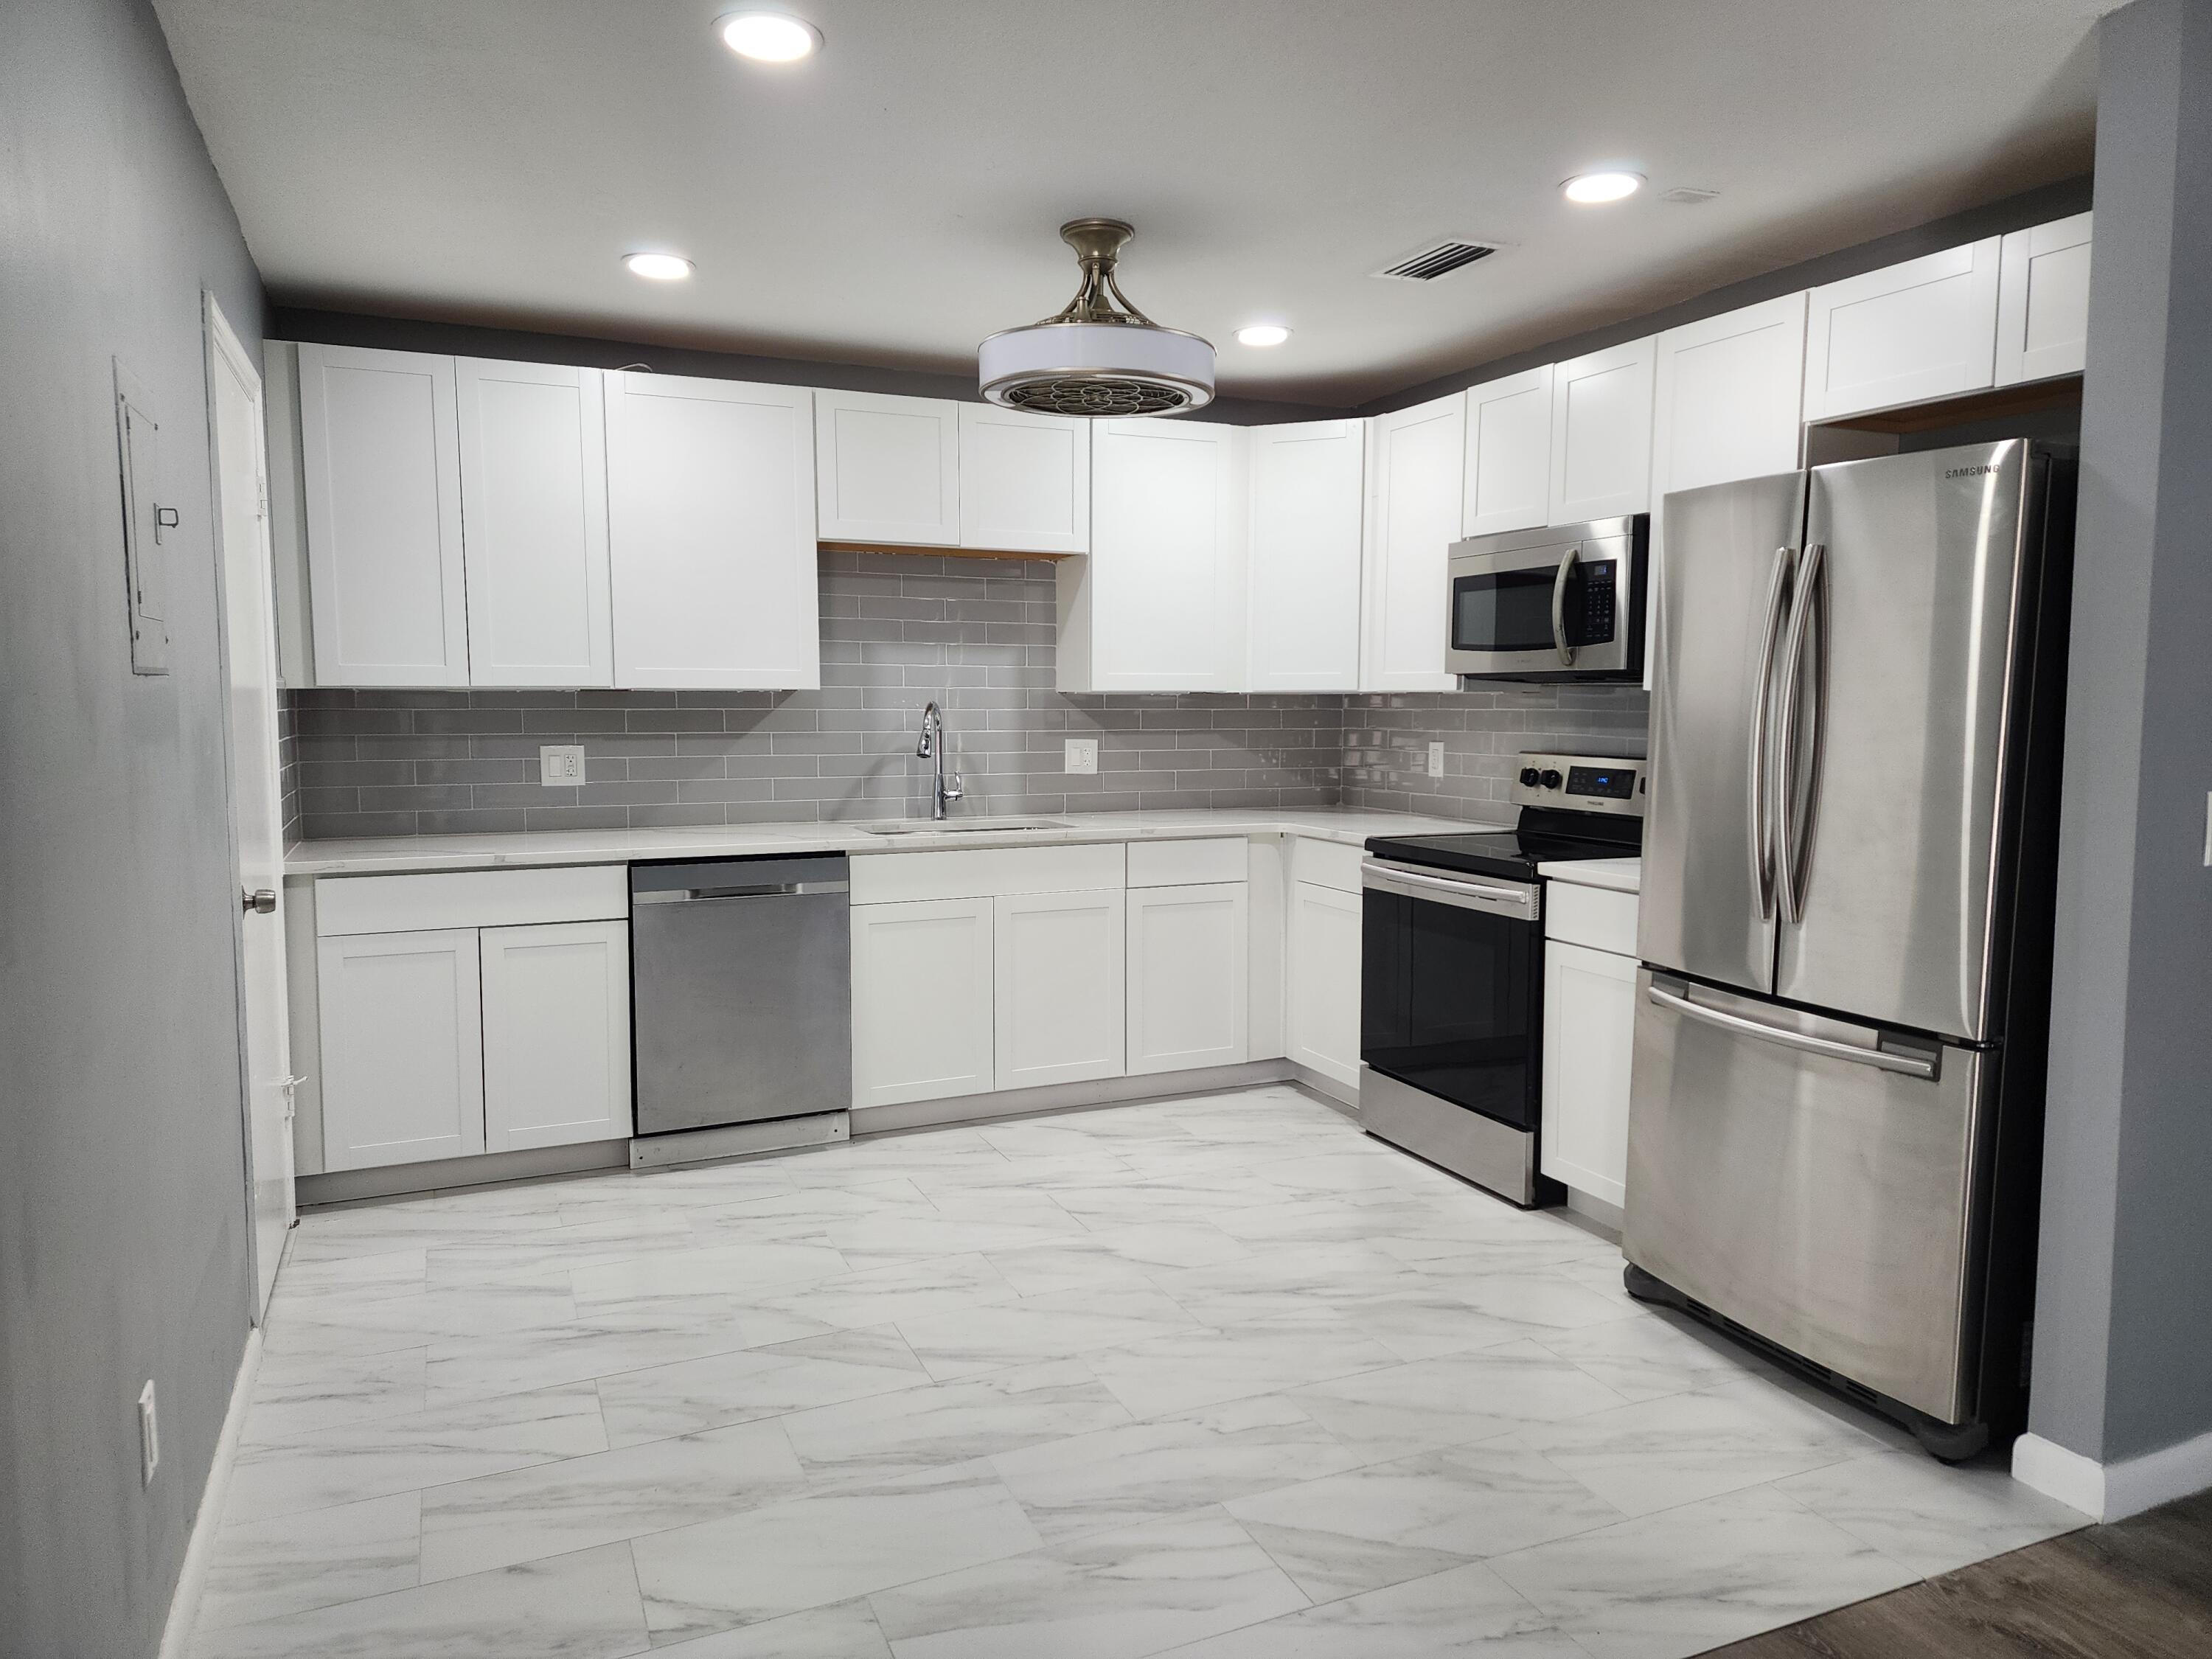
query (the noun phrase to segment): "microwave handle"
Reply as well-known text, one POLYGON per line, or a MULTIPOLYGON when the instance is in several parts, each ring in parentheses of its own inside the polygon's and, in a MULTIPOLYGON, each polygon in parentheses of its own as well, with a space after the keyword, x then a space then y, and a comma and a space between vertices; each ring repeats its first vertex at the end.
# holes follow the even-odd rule
POLYGON ((1577 648, 1567 642, 1565 619, 1566 585, 1572 571, 1578 562, 1579 544, 1570 546, 1559 562, 1554 580, 1552 599, 1552 627, 1556 647, 1561 665, 1571 666, 1576 659, 1577 648))

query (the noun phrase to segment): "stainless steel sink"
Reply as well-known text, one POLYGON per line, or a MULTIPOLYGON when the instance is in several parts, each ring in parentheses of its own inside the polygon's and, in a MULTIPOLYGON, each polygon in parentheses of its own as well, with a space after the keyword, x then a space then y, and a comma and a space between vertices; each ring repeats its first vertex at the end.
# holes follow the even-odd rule
POLYGON ((1066 829, 1072 827, 1064 821, 1050 818, 1006 817, 952 819, 936 821, 923 819, 892 821, 860 826, 871 835, 894 836, 927 834, 980 834, 1066 829))

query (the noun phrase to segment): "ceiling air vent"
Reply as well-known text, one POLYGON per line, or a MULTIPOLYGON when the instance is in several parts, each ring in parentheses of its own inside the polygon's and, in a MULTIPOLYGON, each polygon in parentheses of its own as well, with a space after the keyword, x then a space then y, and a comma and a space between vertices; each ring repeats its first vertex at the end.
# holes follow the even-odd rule
POLYGON ((1498 245, 1470 239, 1454 239, 1439 240, 1371 274, 1382 278, 1413 282, 1431 282, 1464 269, 1498 252, 1498 245))

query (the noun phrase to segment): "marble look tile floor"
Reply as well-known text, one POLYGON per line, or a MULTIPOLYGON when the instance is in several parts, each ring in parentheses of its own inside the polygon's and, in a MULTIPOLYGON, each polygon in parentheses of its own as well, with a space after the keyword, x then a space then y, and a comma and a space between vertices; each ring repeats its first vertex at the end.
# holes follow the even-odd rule
POLYGON ((1521 1213, 1364 1136, 1342 1115, 1288 1087, 887 1137, 743 1164, 552 1181, 307 1215, 280 1280, 193 1644, 197 1659, 601 1659, 649 1652, 675 1659, 1667 1659, 1705 1651, 2082 1525, 1991 1468, 1943 1469, 1892 1428, 1621 1292, 1619 1251, 1558 1212, 1521 1213))

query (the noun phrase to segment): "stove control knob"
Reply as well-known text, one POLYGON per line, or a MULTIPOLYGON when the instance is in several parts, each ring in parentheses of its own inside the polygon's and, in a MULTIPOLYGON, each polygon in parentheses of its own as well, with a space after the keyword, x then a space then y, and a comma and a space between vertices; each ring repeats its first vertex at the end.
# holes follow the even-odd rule
POLYGON ((1523 787, 1535 787, 1541 781, 1541 775, 1537 769, 1530 767, 1522 769, 1519 773, 1518 781, 1523 787))
POLYGON ((1547 769, 1541 773, 1540 782, 1545 788, 1551 789, 1559 788, 1564 781, 1562 774, 1555 769, 1547 769))

